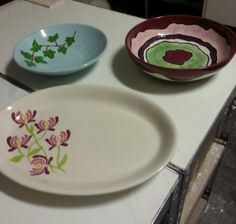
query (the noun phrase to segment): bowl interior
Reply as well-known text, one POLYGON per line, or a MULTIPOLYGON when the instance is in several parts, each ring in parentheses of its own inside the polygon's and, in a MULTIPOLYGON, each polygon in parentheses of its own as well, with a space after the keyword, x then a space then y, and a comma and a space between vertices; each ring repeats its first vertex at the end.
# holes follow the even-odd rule
POLYGON ((17 64, 24 68, 33 72, 50 75, 61 75, 75 72, 85 68, 92 64, 99 58, 106 48, 107 40, 103 32, 93 27, 82 24, 61 24, 41 29, 29 35, 17 44, 14 50, 14 58, 17 64))
POLYGON ((213 66, 217 64, 224 63, 231 59, 235 50, 235 38, 231 30, 216 22, 199 17, 189 16, 166 16, 147 20, 146 21, 137 25, 127 34, 126 41, 126 45, 129 51, 137 58, 142 61, 155 66, 173 69, 200 69, 213 66))

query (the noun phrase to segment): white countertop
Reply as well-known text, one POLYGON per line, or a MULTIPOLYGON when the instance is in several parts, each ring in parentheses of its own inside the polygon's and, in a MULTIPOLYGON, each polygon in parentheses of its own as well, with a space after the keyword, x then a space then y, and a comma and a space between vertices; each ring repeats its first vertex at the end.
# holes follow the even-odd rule
MULTIPOLYGON (((18 223, 34 224, 49 223, 65 224, 82 223, 93 224, 91 223, 108 224, 112 223, 117 224, 123 223, 132 224, 148 224, 153 223, 156 217, 160 212, 166 201, 178 182, 179 175, 165 167, 162 171, 149 181, 139 186, 132 189, 116 193, 99 196, 81 197, 69 196, 71 197, 41 193, 22 186, 14 182, 0 174, 0 199, 1 223, 7 224, 18 223)), ((13 85, 0 77, 0 108, 7 106, 18 98, 23 97, 27 92, 13 85)))
MULTIPOLYGON (((193 83, 177 84, 162 81, 149 76, 139 70, 129 58, 124 45, 125 34, 134 26, 143 19, 108 10, 94 7, 69 0, 57 7, 50 9, 20 0, 0 7, 0 48, 1 52, 0 63, 0 71, 14 78, 36 90, 52 86, 73 83, 77 84, 86 83, 92 83, 110 85, 130 90, 143 95, 154 101, 172 117, 176 128, 176 140, 175 144, 176 152, 171 162, 184 170, 194 156, 219 112, 235 85, 236 57, 216 76, 212 78, 193 83), (13 62, 12 53, 15 44, 31 32, 42 27, 69 22, 83 23, 95 26, 103 31, 108 39, 108 46, 105 53, 97 63, 90 68, 73 75, 61 77, 48 77, 32 74, 21 69, 13 62)), ((161 209, 165 201, 174 188, 178 178, 177 174, 166 168, 146 183, 134 189, 115 194, 96 197, 60 197, 38 193, 15 184, 0 174, 0 201, 1 219, 6 224, 18 222, 23 223, 48 223, 49 219, 53 223, 118 223, 137 224, 152 223, 155 217, 161 209)), ((0 81, 1 107, 27 93, 12 86, 1 78, 0 81)))
POLYGON ((164 169, 161 173, 157 175, 149 182, 134 189, 110 195, 87 197, 67 197, 45 194, 30 190, 14 183, 0 174, 0 200, 1 222, 5 224, 22 223, 31 224, 54 223, 61 224, 65 223, 70 224, 74 223, 101 224, 118 224, 122 223, 127 224, 149 224, 153 223, 155 218, 159 213, 170 191, 175 184, 177 178, 176 174, 166 169, 164 169))
MULTIPOLYGON (((114 74, 113 70, 117 70, 115 62, 120 60, 118 56, 123 43, 124 33, 130 28, 130 23, 134 24, 142 19, 131 17, 127 25, 122 24, 126 19, 126 15, 121 23, 117 20, 122 15, 114 13, 117 24, 115 29, 108 32, 109 28, 113 28, 112 22, 109 17, 113 17, 113 12, 88 6, 80 3, 67 1, 68 3, 54 9, 48 9, 28 2, 20 1, 15 1, 0 8, 0 27, 1 31, 0 40, 1 41, 0 48, 3 54, 0 61, 0 71, 6 74, 11 74, 18 80, 36 89, 40 89, 53 85, 63 84, 76 82, 99 83, 103 82, 105 83, 119 86, 121 82, 114 74), (18 68, 12 61, 11 53, 15 43, 28 33, 40 27, 58 23, 64 23, 66 22, 77 22, 90 24, 98 27, 106 33, 109 41, 108 48, 105 54, 97 64, 91 68, 76 75, 58 78, 54 78, 39 76, 40 77, 33 76, 18 68), (118 36, 117 40, 111 40, 113 36, 118 36), (104 17, 104 12, 108 17, 104 17), (122 35, 122 40, 118 38, 122 35), (98 15, 101 19, 97 19, 98 15), (125 32, 120 30, 125 29, 125 32)), ((1 220, 4 224, 21 223, 33 224, 46 223, 56 223, 60 224, 67 223, 93 223, 108 224, 112 223, 143 224, 152 224, 171 194, 179 180, 179 176, 171 170, 165 168, 149 181, 139 186, 129 190, 107 195, 86 197, 75 197, 59 196, 37 192, 19 185, 0 174, 0 202, 1 220)), ((6 107, 5 106, 28 93, 5 80, 0 77, 0 108, 6 107)), ((122 49, 121 54, 126 53, 122 49)))
POLYGON ((89 83, 104 84, 129 89, 145 96, 154 101, 161 107, 171 116, 175 123, 176 129, 176 142, 175 144, 176 152, 171 162, 182 169, 186 169, 189 163, 194 156, 223 105, 230 94, 236 83, 236 57, 223 69, 215 77, 192 83, 185 83, 183 84, 166 82, 150 77, 138 69, 130 59, 124 46, 124 40, 127 33, 133 26, 142 21, 142 19, 108 10, 87 5, 82 3, 65 0, 65 3, 55 8, 50 9, 20 0, 14 2, 0 8, 0 27, 1 31, 0 40, 0 48, 2 53, 0 63, 0 71, 37 90, 51 86, 73 83, 79 84, 84 83, 89 83), (43 27, 61 23, 69 23, 67 22, 85 23, 96 27, 100 29, 107 35, 108 41, 108 46, 105 53, 96 65, 89 68, 74 75, 61 77, 47 77, 29 73, 21 69, 13 62, 12 53, 15 44, 31 32, 43 27))

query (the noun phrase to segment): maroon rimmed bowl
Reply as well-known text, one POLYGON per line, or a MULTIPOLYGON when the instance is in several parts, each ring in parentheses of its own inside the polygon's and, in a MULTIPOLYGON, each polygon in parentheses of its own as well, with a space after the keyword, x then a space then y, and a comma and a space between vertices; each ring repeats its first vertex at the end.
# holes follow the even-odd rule
POLYGON ((169 16, 163 16, 146 20, 138 24, 131 29, 126 36, 125 40, 125 44, 129 54, 133 61, 145 72, 155 77, 166 80, 182 82, 189 81, 193 81, 209 77, 215 74, 229 62, 233 57, 236 51, 236 36, 232 30, 225 26, 219 23, 202 17, 183 15, 171 15, 169 16))

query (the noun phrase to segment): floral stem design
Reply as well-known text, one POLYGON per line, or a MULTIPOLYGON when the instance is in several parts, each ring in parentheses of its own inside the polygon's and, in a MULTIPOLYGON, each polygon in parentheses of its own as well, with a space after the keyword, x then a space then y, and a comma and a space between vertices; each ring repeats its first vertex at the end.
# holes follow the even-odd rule
POLYGON ((59 135, 51 134, 50 136, 49 132, 55 132, 55 127, 59 120, 58 116, 51 117, 47 120, 41 120, 37 122, 35 119, 36 111, 29 110, 25 113, 20 112, 22 111, 13 112, 11 116, 12 120, 19 126, 19 128, 25 127, 25 129, 28 134, 24 134, 23 136, 7 136, 7 143, 10 147, 9 152, 13 152, 15 155, 10 159, 11 162, 18 163, 27 158, 27 162, 33 167, 30 171, 30 175, 35 176, 44 174, 49 175, 51 170, 54 174, 57 170, 65 173, 65 171, 62 167, 66 164, 68 158, 67 154, 62 155, 62 147, 67 147, 68 145, 67 141, 69 140, 71 134, 70 130, 61 131, 59 135))
POLYGON ((58 151, 57 152, 57 161, 56 161, 57 163, 57 167, 60 168, 60 162, 59 164, 60 154, 60 146, 57 146, 58 151))
POLYGON ((41 137, 37 138, 36 134, 33 131, 33 129, 32 131, 26 123, 26 129, 32 136, 34 140, 30 145, 28 151, 28 159, 32 153, 31 149, 34 144, 36 144, 37 148, 36 149, 37 151, 41 151, 43 152, 45 157, 49 157, 48 156, 45 150, 44 151, 44 147, 38 142, 46 135, 46 130, 44 133, 41 137))
POLYGON ((26 156, 22 153, 21 148, 18 148, 18 152, 21 157, 22 157, 26 156))

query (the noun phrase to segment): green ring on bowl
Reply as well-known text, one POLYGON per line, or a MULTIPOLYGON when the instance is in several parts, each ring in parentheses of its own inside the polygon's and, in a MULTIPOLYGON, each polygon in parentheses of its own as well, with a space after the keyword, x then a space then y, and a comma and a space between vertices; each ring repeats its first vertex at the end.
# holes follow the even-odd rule
POLYGON ((191 43, 182 43, 167 41, 163 41, 146 50, 145 58, 149 64, 150 62, 151 64, 169 68, 197 68, 206 66, 209 62, 209 58, 207 54, 204 52, 197 46, 191 43), (163 59, 168 51, 174 51, 176 50, 181 50, 187 52, 189 52, 192 56, 182 64, 178 64, 170 63, 163 59))

